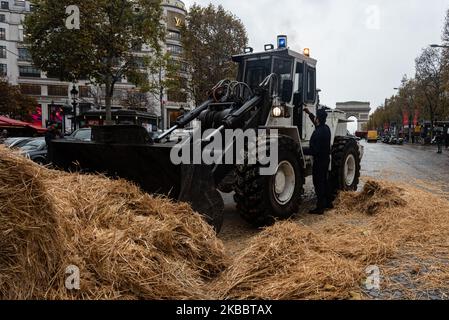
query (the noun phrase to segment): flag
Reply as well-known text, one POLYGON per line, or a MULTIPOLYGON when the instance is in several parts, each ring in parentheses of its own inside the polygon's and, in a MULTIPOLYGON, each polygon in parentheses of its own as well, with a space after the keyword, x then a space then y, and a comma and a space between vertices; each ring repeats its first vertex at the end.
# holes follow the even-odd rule
POLYGON ((417 108, 415 111, 415 114, 413 122, 415 127, 418 125, 419 117, 419 111, 417 108))
POLYGON ((403 111, 403 123, 404 127, 407 126, 408 128, 409 124, 409 112, 407 111, 403 111))

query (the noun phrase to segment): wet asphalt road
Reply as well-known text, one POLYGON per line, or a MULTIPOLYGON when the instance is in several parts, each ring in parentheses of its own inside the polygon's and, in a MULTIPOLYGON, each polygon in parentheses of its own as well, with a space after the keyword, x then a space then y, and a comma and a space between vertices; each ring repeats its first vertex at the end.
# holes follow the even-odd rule
MULTIPOLYGON (((425 190, 429 184, 443 190, 445 193, 449 191, 449 150, 444 150, 443 154, 437 154, 437 146, 432 146, 410 145, 396 146, 380 143, 371 143, 361 142, 364 147, 364 155, 361 165, 361 171, 362 181, 367 178, 371 178, 411 183, 417 186, 422 186, 425 190)), ((258 231, 253 229, 240 218, 235 206, 232 193, 223 195, 225 203, 225 219, 223 228, 220 237, 227 245, 228 250, 233 253, 239 251, 258 231)), ((300 211, 296 216, 297 219, 306 223, 311 219, 307 212, 315 205, 315 196, 311 176, 306 179, 304 200, 300 211)), ((358 186, 362 188, 363 182, 358 186)))
POLYGON ((412 182, 417 179, 417 185, 421 181, 425 181, 436 185, 440 185, 445 191, 449 191, 449 150, 444 150, 443 154, 437 154, 437 146, 431 146, 411 145, 397 146, 387 145, 382 143, 372 144, 362 143, 365 147, 365 155, 362 161, 362 165, 361 176, 408 182, 412 182))

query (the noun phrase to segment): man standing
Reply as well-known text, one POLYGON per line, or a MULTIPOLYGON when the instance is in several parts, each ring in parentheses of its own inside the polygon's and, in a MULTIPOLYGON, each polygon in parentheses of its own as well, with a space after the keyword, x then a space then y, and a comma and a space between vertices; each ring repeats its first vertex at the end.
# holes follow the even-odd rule
POLYGON ((438 131, 436 134, 436 141, 438 148, 438 154, 442 154, 443 144, 443 135, 441 131, 438 131))
POLYGON ((45 134, 45 140, 47 147, 50 147, 51 141, 55 139, 56 139, 56 130, 54 125, 51 125, 48 129, 45 134))
POLYGON ((446 149, 449 149, 449 125, 444 129, 445 131, 445 145, 446 149))
POLYGON ((317 208, 311 211, 310 214, 320 215, 324 214, 325 209, 333 209, 331 193, 328 181, 328 177, 330 161, 331 147, 331 133, 330 128, 326 125, 327 113, 324 109, 318 109, 316 117, 305 107, 304 112, 308 114, 311 120, 315 125, 316 128, 310 140, 310 147, 304 154, 313 156, 313 181, 317 198, 317 208))

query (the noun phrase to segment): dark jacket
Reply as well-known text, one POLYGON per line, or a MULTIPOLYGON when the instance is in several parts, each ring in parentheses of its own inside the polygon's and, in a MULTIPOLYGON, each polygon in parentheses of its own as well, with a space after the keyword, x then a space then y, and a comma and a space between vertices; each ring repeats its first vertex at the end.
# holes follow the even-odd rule
MULTIPOLYGON (((331 148, 331 132, 329 127, 325 123, 321 123, 316 129, 313 134, 310 141, 310 148, 305 153, 312 156, 317 160, 321 160, 328 161, 330 160, 331 148)), ((314 114, 310 114, 310 119, 314 122, 315 118, 314 114)))
POLYGON ((55 139, 56 139, 56 135, 54 131, 55 130, 48 130, 45 134, 45 141, 47 145, 47 147, 50 146, 51 141, 55 139))

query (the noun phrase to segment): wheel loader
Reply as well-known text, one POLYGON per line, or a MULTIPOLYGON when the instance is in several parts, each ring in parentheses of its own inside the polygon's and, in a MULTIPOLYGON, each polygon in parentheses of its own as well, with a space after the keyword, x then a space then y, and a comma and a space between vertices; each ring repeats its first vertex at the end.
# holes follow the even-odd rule
MULTIPOLYGON (((193 110, 178 118, 175 125, 153 141, 143 127, 123 125, 93 127, 91 142, 56 140, 52 142, 49 155, 53 164, 63 170, 105 174, 112 177, 124 178, 137 184, 148 193, 164 195, 176 200, 190 203, 219 232, 222 225, 224 204, 221 194, 233 192, 237 207, 244 220, 256 227, 272 224, 275 220, 288 218, 298 212, 304 190, 305 179, 312 174, 313 157, 304 155, 315 127, 304 113, 304 107, 315 113, 320 106, 316 80, 317 61, 310 57, 309 49, 300 54, 287 48, 286 37, 279 37, 277 49, 272 45, 265 46, 265 51, 256 53, 250 48, 245 48, 244 53, 231 57, 238 66, 237 80, 224 80, 212 87, 207 100, 193 110), (205 145, 215 139, 220 139, 222 133, 227 130, 243 133, 247 130, 258 131, 257 139, 252 148, 265 149, 269 153, 276 152, 277 158, 272 175, 260 174, 266 163, 248 161, 232 164, 222 161, 211 163, 194 162, 173 163, 173 150, 184 140, 184 145, 191 148, 193 155, 203 152, 205 145), (199 142, 192 138, 191 127, 200 127, 200 133, 207 133, 206 138, 202 134, 199 142), (277 150, 269 150, 274 144, 277 150)), ((332 160, 329 169, 329 183, 334 194, 341 190, 356 190, 359 182, 361 161, 363 149, 354 137, 347 134, 347 121, 344 112, 328 109, 328 123, 332 133, 332 160)), ((227 148, 218 153, 221 161, 231 149, 247 159, 249 150, 235 150, 235 146, 224 144, 227 148)))

